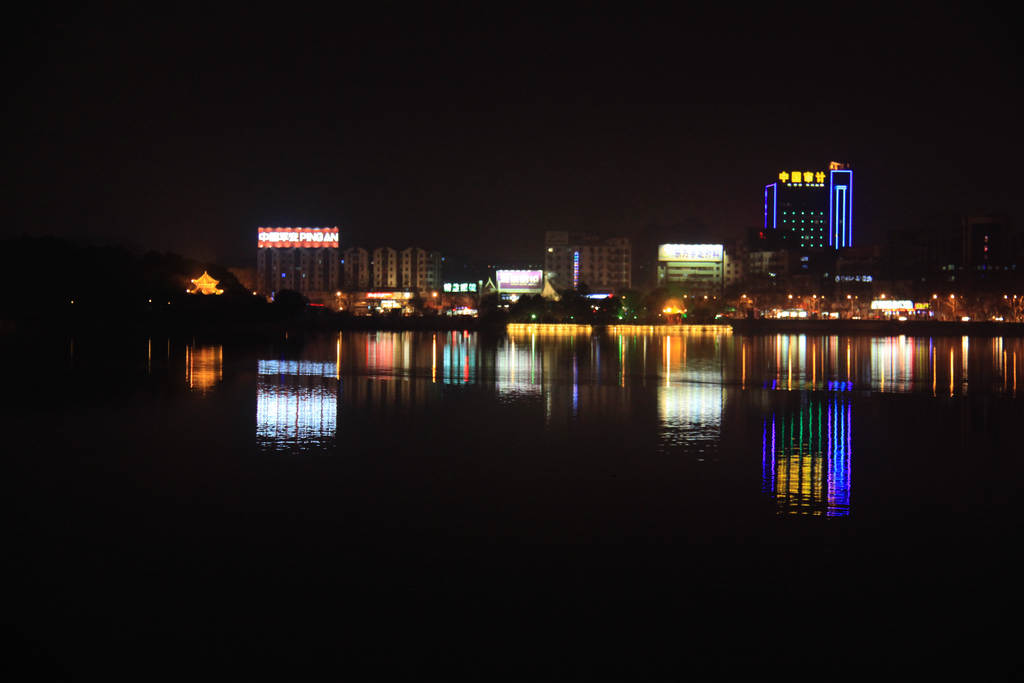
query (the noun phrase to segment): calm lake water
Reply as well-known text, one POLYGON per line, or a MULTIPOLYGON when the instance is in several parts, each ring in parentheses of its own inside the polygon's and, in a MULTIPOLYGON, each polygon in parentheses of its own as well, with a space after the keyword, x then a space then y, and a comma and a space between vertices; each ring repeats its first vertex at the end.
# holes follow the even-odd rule
POLYGON ((325 670, 341 675, 369 665, 378 676, 442 673, 544 677, 652 672, 733 678, 807 666, 832 679, 883 669, 908 675, 958 666, 977 675, 1007 673, 1014 630, 996 625, 1019 607, 1024 348, 1020 339, 733 335, 729 328, 693 326, 670 331, 522 332, 489 339, 473 333, 345 333, 253 345, 188 339, 52 339, 8 352, 9 380, 20 399, 5 421, 17 524, 11 560, 23 577, 14 626, 20 648, 43 674, 128 667, 141 672, 259 670, 290 679, 325 670))

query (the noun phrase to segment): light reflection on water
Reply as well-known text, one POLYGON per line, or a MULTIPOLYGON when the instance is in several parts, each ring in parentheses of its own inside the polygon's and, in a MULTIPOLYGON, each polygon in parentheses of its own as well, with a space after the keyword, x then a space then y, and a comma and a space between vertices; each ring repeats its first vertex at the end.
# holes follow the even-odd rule
MULTIPOLYGON (((850 510, 855 403, 877 393, 913 393, 935 401, 980 392, 1016 397, 1017 361, 1024 353, 1020 339, 802 336, 798 335, 742 336, 723 330, 686 326, 656 333, 617 331, 563 334, 526 329, 490 341, 470 332, 405 333, 343 333, 290 351, 290 356, 257 360, 256 435, 259 450, 283 453, 323 452, 337 446, 345 429, 358 429, 357 418, 395 419, 397 424, 421 408, 441 405, 449 392, 478 392, 473 425, 502 419, 501 406, 523 406, 539 415, 549 431, 572 430, 575 423, 597 424, 603 429, 651 436, 662 453, 696 460, 717 459, 730 426, 730 411, 757 410, 761 444, 749 444, 751 457, 760 445, 762 489, 775 500, 778 512, 843 516, 850 510), (799 405, 769 398, 776 392, 790 392, 799 405)), ((187 347, 186 376, 190 390, 214 392, 224 376, 223 347, 187 347)))
POLYGON ((298 452, 329 443, 336 436, 338 412, 338 379, 336 363, 304 360, 268 360, 258 360, 257 369, 256 435, 257 447, 263 451, 298 452))
MULTIPOLYGON (((223 346, 198 346, 192 345, 185 347, 185 381, 190 390, 205 394, 223 379, 223 346)), ((152 341, 147 339, 147 372, 150 371, 152 341)))
POLYGON ((847 396, 834 393, 830 396, 809 398, 798 410, 774 413, 764 419, 762 434, 762 485, 765 492, 774 496, 780 513, 844 516, 849 514, 851 481, 852 445, 852 404, 847 396))

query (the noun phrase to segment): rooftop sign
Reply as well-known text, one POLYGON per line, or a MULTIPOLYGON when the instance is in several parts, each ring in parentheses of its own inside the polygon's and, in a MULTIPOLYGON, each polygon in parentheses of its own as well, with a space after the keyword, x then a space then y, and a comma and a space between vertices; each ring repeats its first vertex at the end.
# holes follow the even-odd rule
POLYGON ((722 261, 724 250, 722 244, 661 244, 658 249, 658 261, 722 261))
POLYGON ((258 231, 258 248, 327 247, 337 248, 339 244, 339 231, 338 227, 328 228, 317 228, 285 227, 278 228, 260 227, 258 231))

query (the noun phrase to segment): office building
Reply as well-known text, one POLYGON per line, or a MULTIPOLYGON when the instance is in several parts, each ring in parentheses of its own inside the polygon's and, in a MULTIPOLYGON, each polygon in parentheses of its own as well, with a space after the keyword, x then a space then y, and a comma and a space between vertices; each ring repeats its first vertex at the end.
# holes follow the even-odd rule
POLYGON ((657 281, 658 286, 672 286, 682 288, 687 295, 695 296, 699 295, 716 296, 721 294, 725 279, 725 257, 723 244, 663 244, 658 246, 657 281))
POLYGON ((623 238, 604 239, 588 233, 573 233, 565 231, 548 231, 546 235, 544 268, 546 277, 555 289, 578 289, 585 286, 592 291, 614 291, 631 287, 631 249, 630 240, 623 238))
POLYGON ((764 225, 760 237, 769 248, 843 248, 853 246, 853 172, 848 165, 837 162, 830 162, 828 171, 783 170, 778 174, 777 180, 764 188, 764 225))
POLYGON ((257 291, 266 296, 273 297, 275 293, 285 289, 298 291, 312 300, 329 300, 340 285, 339 232, 338 228, 259 227, 258 231, 257 258, 257 291))

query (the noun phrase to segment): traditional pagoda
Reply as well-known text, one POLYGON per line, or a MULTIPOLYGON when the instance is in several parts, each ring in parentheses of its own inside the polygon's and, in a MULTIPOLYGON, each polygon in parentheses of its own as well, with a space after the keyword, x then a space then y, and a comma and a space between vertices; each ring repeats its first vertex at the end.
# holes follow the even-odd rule
POLYGON ((190 280, 196 288, 188 292, 194 294, 200 293, 204 295, 208 295, 213 294, 218 295, 223 294, 223 290, 217 288, 219 281, 214 279, 205 271, 199 278, 190 280))

